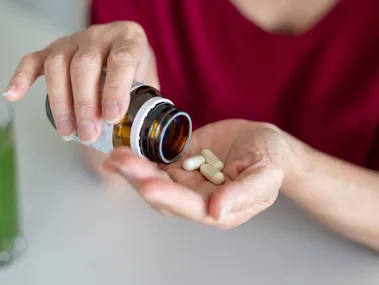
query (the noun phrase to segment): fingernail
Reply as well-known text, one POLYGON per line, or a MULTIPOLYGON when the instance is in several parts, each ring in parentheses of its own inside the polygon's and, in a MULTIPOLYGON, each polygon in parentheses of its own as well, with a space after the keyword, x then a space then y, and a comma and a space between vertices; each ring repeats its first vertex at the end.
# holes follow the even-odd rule
POLYGON ((96 136, 96 130, 94 125, 91 121, 87 120, 83 120, 85 121, 81 121, 78 127, 79 128, 78 133, 79 131, 79 135, 80 141, 84 144, 90 144, 94 143, 96 136))
POLYGON ((103 169, 107 172, 114 173, 119 172, 120 168, 117 163, 115 163, 111 160, 108 158, 104 161, 103 165, 103 169))
POLYGON ((3 94, 4 97, 10 96, 14 94, 15 88, 14 86, 9 86, 5 91, 3 94))
POLYGON ((224 218, 227 214, 229 214, 232 209, 233 205, 233 201, 229 201, 223 208, 221 211, 220 219, 224 218))
POLYGON ((123 167, 119 161, 110 160, 109 158, 109 162, 116 170, 121 176, 124 176, 124 178, 129 178, 129 174, 127 172, 123 167))
POLYGON ((168 217, 176 217, 176 215, 169 210, 164 208, 157 210, 162 214, 168 217))
POLYGON ((162 206, 163 208, 162 200, 161 202, 158 198, 151 195, 149 196, 144 196, 142 197, 147 203, 156 205, 157 206, 162 206))
POLYGON ((70 117, 66 116, 60 116, 56 122, 58 131, 64 141, 70 141, 76 136, 74 124, 73 120, 70 117))
POLYGON ((119 161, 115 161, 110 159, 108 159, 108 162, 119 171, 120 169, 121 171, 122 167, 119 161))
POLYGON ((113 124, 118 123, 119 119, 120 112, 120 108, 118 102, 114 101, 115 100, 111 100, 109 101, 103 102, 103 112, 104 120, 109 124, 113 124))

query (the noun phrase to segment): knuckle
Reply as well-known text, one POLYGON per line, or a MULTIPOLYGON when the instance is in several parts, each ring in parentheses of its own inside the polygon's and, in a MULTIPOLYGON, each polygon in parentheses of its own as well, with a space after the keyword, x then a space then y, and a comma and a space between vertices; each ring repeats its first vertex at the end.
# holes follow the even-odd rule
POLYGON ((87 28, 86 33, 90 34, 93 33, 97 32, 99 29, 100 25, 98 24, 95 24, 91 25, 91 26, 87 28))
POLYGON ((13 79, 16 79, 22 82, 26 82, 30 80, 32 76, 32 74, 28 71, 24 69, 19 69, 15 74, 15 78, 13 79))
POLYGON ((77 100, 74 105, 75 111, 76 112, 85 112, 87 110, 91 109, 94 105, 92 101, 88 100, 77 100))
POLYGON ((105 26, 104 24, 95 24, 91 26, 85 31, 85 33, 87 38, 91 39, 95 39, 101 36, 103 33, 105 26))
POLYGON ((140 34, 135 34, 132 39, 129 39, 130 45, 130 46, 135 48, 139 50, 145 49, 150 46, 149 45, 148 41, 146 37, 140 34))
POLYGON ((24 56, 23 56, 20 61, 21 64, 27 64, 31 62, 33 60, 32 55, 33 54, 29 54, 24 56))
POLYGON ((30 53, 32 54, 28 54, 24 56, 23 56, 20 62, 23 65, 27 66, 32 65, 40 60, 40 57, 38 57, 37 53, 30 53))
POLYGON ((104 89, 104 94, 108 94, 117 93, 113 95, 116 95, 122 88, 123 90, 122 83, 116 80, 109 80, 106 85, 104 89))
POLYGON ((49 98, 51 102, 50 105, 52 110, 55 115, 55 116, 66 115, 71 115, 72 112, 71 111, 70 105, 68 103, 61 100, 59 100, 53 96, 50 96, 49 98))
POLYGON ((89 27, 85 33, 86 37, 90 39, 96 39, 98 36, 100 32, 100 27, 97 25, 92 25, 94 26, 89 27))
POLYGON ((110 24, 109 28, 113 31, 114 31, 122 38, 127 39, 136 38, 140 38, 141 41, 146 40, 146 34, 144 28, 139 23, 132 21, 121 21, 117 22, 114 22, 110 24))
POLYGON ((82 50, 75 54, 75 55, 71 63, 71 70, 75 72, 76 71, 80 71, 84 70, 91 69, 95 66, 97 66, 100 61, 101 61, 99 52, 98 52, 96 48, 87 48, 84 50, 82 50))
POLYGON ((138 30, 133 33, 133 39, 139 43, 144 43, 144 44, 148 42, 147 39, 147 37, 143 29, 141 27, 141 31, 138 30))
POLYGON ((134 21, 115 21, 111 23, 108 25, 112 28, 116 28, 119 29, 123 31, 132 32, 137 32, 144 31, 143 27, 138 23, 134 21))
POLYGON ((66 57, 64 53, 62 52, 52 52, 47 58, 44 65, 46 70, 51 72, 58 69, 62 69, 65 66, 66 62, 66 57))
POLYGON ((78 61, 93 62, 99 60, 100 55, 99 50, 95 47, 87 47, 78 52, 75 57, 78 61))
MULTIPOLYGON (((83 31, 80 31, 73 33, 70 35, 68 40, 73 43, 77 44, 81 41, 80 40, 83 36, 83 31)), ((53 46, 55 45, 58 45, 59 43, 59 41, 55 42, 54 41, 53 46)))
POLYGON ((61 100, 58 99, 54 96, 49 96, 49 100, 51 108, 56 110, 60 109, 59 110, 65 109, 67 106, 67 104, 61 100))
POLYGON ((136 60, 136 56, 132 54, 132 53, 130 50, 130 44, 128 44, 117 48, 110 53, 110 60, 114 62, 115 63, 125 65, 131 65, 135 64, 136 60))
POLYGON ((262 122, 262 126, 269 130, 273 131, 274 132, 279 132, 280 130, 277 126, 273 124, 268 122, 264 122, 263 124, 262 122))
POLYGON ((55 48, 71 42, 71 38, 72 38, 74 34, 70 35, 67 35, 60 38, 51 43, 48 47, 48 48, 53 49, 55 48))
POLYGON ((30 54, 28 54, 22 57, 21 62, 26 63, 32 61, 34 61, 34 54, 32 53, 30 54))
POLYGON ((143 27, 138 23, 134 21, 129 21, 128 24, 128 29, 132 32, 140 34, 144 34, 145 33, 143 27))

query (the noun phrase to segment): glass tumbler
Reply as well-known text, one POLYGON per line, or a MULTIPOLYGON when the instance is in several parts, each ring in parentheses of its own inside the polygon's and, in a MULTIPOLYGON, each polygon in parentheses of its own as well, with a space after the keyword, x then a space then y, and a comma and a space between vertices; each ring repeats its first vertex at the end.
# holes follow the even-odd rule
POLYGON ((18 257, 19 257, 25 248, 25 242, 21 233, 20 219, 18 189, 17 161, 15 140, 14 133, 14 114, 12 106, 0 96, 0 268, 11 263, 18 257))

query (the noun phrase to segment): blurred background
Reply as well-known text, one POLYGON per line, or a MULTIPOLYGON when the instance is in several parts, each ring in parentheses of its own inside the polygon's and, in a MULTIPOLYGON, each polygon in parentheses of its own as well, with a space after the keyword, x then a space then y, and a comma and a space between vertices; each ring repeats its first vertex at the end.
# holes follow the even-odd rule
MULTIPOLYGON (((63 285, 70 284, 91 285, 160 284, 173 285, 214 284, 223 285, 236 283, 240 285, 262 284, 351 284, 378 285, 378 261, 376 256, 355 245, 336 236, 304 214, 288 200, 280 199, 271 209, 244 226, 221 235, 218 230, 176 219, 166 219, 149 208, 134 191, 117 191, 98 182, 82 164, 76 150, 76 145, 64 143, 47 120, 44 107, 46 88, 44 80, 40 78, 21 102, 16 102, 16 133, 19 158, 20 182, 23 228, 28 246, 27 253, 17 264, 0 272, 0 285, 63 285)), ((82 29, 87 25, 89 0, 0 0, 0 87, 4 89, 20 58, 26 54, 44 47, 50 42, 60 37, 82 29)))
MULTIPOLYGON (((87 13, 88 9, 86 9, 90 2, 89 0, 22 0, 7 0, 23 7, 31 12, 36 13, 47 20, 51 24, 60 28, 71 31, 76 31, 81 29, 86 26, 87 13)), ((5 0, 0 0, 0 2, 8 2, 5 0)))

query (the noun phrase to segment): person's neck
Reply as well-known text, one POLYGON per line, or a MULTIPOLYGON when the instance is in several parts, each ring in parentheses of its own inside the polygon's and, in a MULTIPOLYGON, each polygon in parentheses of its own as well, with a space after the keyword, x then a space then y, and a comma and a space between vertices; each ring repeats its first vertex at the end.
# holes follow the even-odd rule
POLYGON ((267 32, 286 34, 297 34, 302 33, 310 29, 335 7, 338 0, 259 0, 255 1, 237 0, 231 0, 243 15, 267 32))

